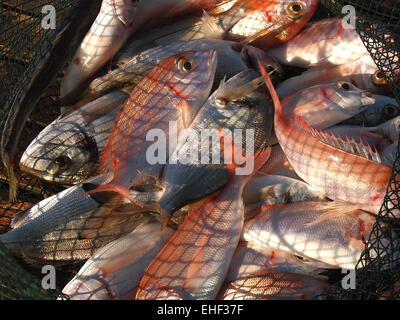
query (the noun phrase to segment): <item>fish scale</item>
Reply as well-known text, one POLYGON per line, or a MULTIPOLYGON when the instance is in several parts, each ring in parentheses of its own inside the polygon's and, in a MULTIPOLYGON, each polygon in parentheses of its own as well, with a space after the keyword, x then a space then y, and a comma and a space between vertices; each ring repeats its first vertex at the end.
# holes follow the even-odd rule
POLYGON ((326 19, 309 24, 304 30, 287 42, 268 51, 272 55, 278 59, 281 63, 305 68, 312 67, 329 67, 335 65, 340 65, 357 59, 369 53, 368 52, 355 29, 349 28, 343 28, 342 23, 343 19, 339 18, 326 19), (345 50, 346 55, 342 54, 345 50))
POLYGON ((245 222, 241 240, 270 248, 293 253, 309 259, 317 260, 335 267, 354 269, 364 249, 363 239, 368 239, 370 233, 375 222, 374 216, 356 208, 354 204, 342 202, 317 202, 312 201, 291 204, 273 205, 266 205, 258 208, 258 214, 252 219, 245 222))
MULTIPOLYGON (((225 189, 203 205, 191 212, 168 242, 147 268, 141 281, 135 299, 158 299, 162 298, 179 299, 211 299, 215 298, 222 284, 228 270, 229 264, 238 243, 244 220, 244 208, 241 195, 244 186, 252 174, 245 176, 233 175, 225 189)), ((270 149, 262 151, 255 155, 255 172, 269 157, 270 149)))
POLYGON ((215 191, 224 186, 230 178, 220 145, 212 142, 210 147, 208 142, 201 139, 205 128, 214 130, 215 136, 218 129, 228 130, 233 134, 236 129, 242 130, 242 136, 241 147, 245 150, 250 147, 245 143, 253 143, 255 153, 266 146, 272 127, 272 106, 265 91, 256 91, 257 87, 253 87, 234 101, 230 101, 223 107, 219 107, 215 101, 221 96, 228 95, 253 80, 257 80, 260 76, 254 71, 247 69, 238 74, 222 84, 210 97, 208 101, 201 109, 188 129, 187 135, 178 140, 176 151, 176 163, 168 163, 165 167, 163 174, 163 182, 166 188, 160 201, 161 208, 170 214, 176 210, 191 201, 198 199, 215 191), (194 140, 198 143, 197 149, 191 150, 197 157, 184 163, 182 158, 186 156, 185 151, 192 147, 194 140), (205 163, 198 162, 205 153, 208 161, 216 156, 220 162, 209 161, 205 163), (254 136, 247 137, 248 130, 253 130, 254 136))

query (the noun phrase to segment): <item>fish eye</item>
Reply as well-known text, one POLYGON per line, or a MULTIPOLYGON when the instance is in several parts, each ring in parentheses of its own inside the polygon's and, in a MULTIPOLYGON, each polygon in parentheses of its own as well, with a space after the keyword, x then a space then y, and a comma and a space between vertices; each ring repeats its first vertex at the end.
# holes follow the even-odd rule
POLYGON ((346 82, 339 82, 338 85, 339 90, 340 88, 347 91, 351 90, 352 86, 350 83, 346 82))
POLYGON ((53 162, 56 165, 61 169, 66 167, 71 161, 71 159, 67 156, 63 155, 56 158, 53 162))
POLYGON ((309 261, 305 258, 301 256, 295 255, 293 253, 293 257, 297 260, 301 262, 306 262, 309 261))
POLYGON ((289 4, 286 9, 287 13, 291 19, 298 19, 304 16, 305 14, 305 5, 301 2, 293 2, 289 4))
POLYGON ((388 104, 384 106, 383 111, 385 118, 390 119, 391 119, 399 115, 399 110, 396 106, 391 104, 388 104))
POLYGON ((190 58, 184 57, 179 57, 177 61, 178 70, 183 73, 187 73, 191 71, 193 67, 193 62, 190 58))
POLYGON ((110 71, 114 71, 114 70, 118 69, 118 65, 116 64, 112 64, 110 67, 110 71))
POLYGON ((375 85, 380 86, 386 85, 387 83, 385 77, 384 78, 384 73, 378 70, 372 75, 372 81, 375 85))

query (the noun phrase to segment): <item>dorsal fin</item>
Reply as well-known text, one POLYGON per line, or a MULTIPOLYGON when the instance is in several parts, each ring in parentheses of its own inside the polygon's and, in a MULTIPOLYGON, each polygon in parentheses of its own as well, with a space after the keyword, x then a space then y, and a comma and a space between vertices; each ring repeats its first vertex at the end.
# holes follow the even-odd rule
POLYGON ((203 10, 203 15, 201 19, 201 31, 203 34, 205 39, 222 39, 225 33, 225 30, 219 26, 214 17, 211 17, 207 12, 203 10))
POLYGON ((370 160, 378 163, 382 163, 381 158, 375 147, 373 151, 369 144, 364 144, 361 139, 359 143, 354 140, 354 138, 350 139, 346 136, 346 140, 329 133, 312 128, 299 116, 294 116, 294 122, 296 126, 305 131, 317 139, 324 143, 348 153, 350 153, 370 160))

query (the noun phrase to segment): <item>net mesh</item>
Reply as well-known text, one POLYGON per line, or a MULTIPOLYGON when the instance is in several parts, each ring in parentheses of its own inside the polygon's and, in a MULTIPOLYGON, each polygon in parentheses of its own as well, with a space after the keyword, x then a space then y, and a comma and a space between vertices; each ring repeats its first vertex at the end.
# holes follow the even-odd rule
MULTIPOLYGON (((324 294, 325 298, 338 299, 400 299, 400 275, 398 261, 400 250, 398 235, 400 219, 395 217, 394 212, 399 209, 400 190, 399 179, 400 162, 398 149, 385 199, 364 251, 357 266, 355 289, 344 289, 341 281, 324 294)), ((398 102, 400 102, 400 66, 399 62, 400 40, 400 1, 395 0, 375 1, 350 1, 322 0, 323 4, 338 16, 346 17, 346 6, 352 6, 355 10, 357 17, 356 28, 364 44, 378 67, 383 73, 387 82, 398 102)))
MULTIPOLYGON (((35 67, 35 58, 41 54, 42 44, 48 40, 54 30, 41 28, 43 16, 42 9, 46 4, 54 6, 59 22, 77 0, 10 0, 0 2, 0 123, 2 128, 11 105, 23 86, 25 78, 31 74, 35 67)), ((397 156, 385 200, 358 266, 355 289, 344 290, 340 280, 330 287, 321 297, 327 299, 398 299, 400 294, 400 274, 397 262, 400 252, 397 237, 399 226, 399 219, 394 217, 393 211, 399 209, 399 182, 400 160, 397 156), (371 258, 371 249, 378 253, 377 258, 371 258)), ((321 0, 322 5, 313 20, 333 15, 346 16, 347 12, 342 13, 342 8, 347 5, 353 6, 357 15, 356 28, 369 52, 384 75, 396 99, 400 104, 399 59, 400 0, 369 0, 357 1, 321 0)), ((44 290, 41 285, 40 271, 35 271, 15 259, 0 242, 0 299, 54 299, 61 294, 59 290, 44 290)), ((5 168, 0 164, 0 233, 10 230, 10 221, 14 214, 28 208, 45 197, 58 192, 60 188, 19 172, 17 166, 18 192, 18 202, 11 205, 7 202, 8 194, 8 182, 5 168)), ((57 101, 61 73, 56 81, 49 87, 41 98, 37 108, 26 124, 18 146, 18 159, 31 141, 42 129, 59 115, 58 108, 53 107, 57 101)))

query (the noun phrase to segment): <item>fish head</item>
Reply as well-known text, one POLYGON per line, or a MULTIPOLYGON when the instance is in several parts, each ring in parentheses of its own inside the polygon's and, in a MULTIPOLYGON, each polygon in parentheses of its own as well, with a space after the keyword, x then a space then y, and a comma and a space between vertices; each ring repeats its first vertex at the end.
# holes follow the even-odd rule
POLYGON ((373 97, 376 101, 374 105, 375 111, 375 116, 377 121, 381 123, 387 121, 391 120, 400 115, 400 107, 396 100, 396 99, 387 96, 379 95, 373 95, 373 97))
POLYGON ((292 253, 285 254, 286 263, 296 270, 296 273, 312 275, 312 276, 324 278, 324 275, 327 270, 332 268, 332 266, 320 261, 307 258, 299 254, 292 253))
POLYGON ((191 110, 197 111, 204 103, 208 97, 210 91, 214 81, 217 62, 217 54, 215 50, 204 50, 199 51, 190 51, 182 52, 174 56, 168 58, 155 67, 154 73, 161 75, 159 82, 170 89, 176 97, 185 100, 191 110))
POLYGON ((281 43, 287 41, 297 34, 310 19, 315 12, 319 4, 319 0, 304 0, 298 1, 284 0, 280 0, 277 4, 275 14, 277 18, 276 26, 277 30, 282 30, 277 37, 281 43))
POLYGON ((88 275, 78 275, 69 282, 63 289, 62 293, 68 295, 71 300, 109 300, 115 298, 115 294, 110 287, 109 280, 102 274, 101 270, 96 271, 98 272, 88 275))
MULTIPOLYGON (((351 112, 356 113, 360 112, 364 110, 366 106, 374 104, 376 101, 374 97, 369 92, 360 89, 353 85, 352 83, 344 81, 338 81, 338 82, 323 84, 322 85, 313 87, 311 91, 315 91, 321 100, 327 103, 333 103, 341 107, 342 110, 346 110, 351 112)), ((315 100, 319 100, 316 97, 315 100)))
POLYGON ((20 162, 20 167, 22 171, 26 172, 39 177, 47 181, 70 185, 78 183, 86 179, 95 169, 99 160, 99 156, 96 142, 89 132, 80 127, 79 122, 75 122, 60 123, 55 121, 41 132, 32 142, 28 147, 22 156, 20 162))
POLYGON ((304 0, 300 1, 280 0, 269 1, 253 0, 242 4, 243 7, 246 8, 248 13, 233 26, 229 32, 229 36, 234 38, 241 37, 245 37, 244 43, 251 43, 256 46, 262 47, 271 46, 287 41, 296 35, 309 20, 317 9, 319 2, 318 0, 304 0))

